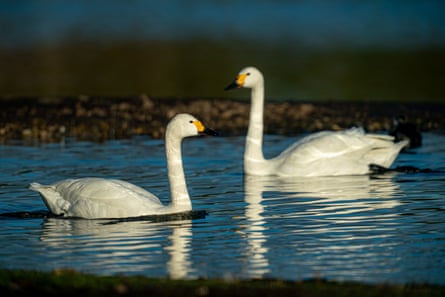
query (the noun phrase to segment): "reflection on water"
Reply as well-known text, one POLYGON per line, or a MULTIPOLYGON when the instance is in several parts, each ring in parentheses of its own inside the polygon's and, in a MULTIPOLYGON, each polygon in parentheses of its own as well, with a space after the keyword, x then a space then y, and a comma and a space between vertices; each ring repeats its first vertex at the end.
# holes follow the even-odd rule
MULTIPOLYGON (((176 278, 274 278, 297 280, 318 277, 334 280, 401 283, 422 282, 445 284, 445 218, 444 213, 445 139, 443 135, 425 133, 424 146, 412 152, 401 154, 394 166, 412 165, 435 170, 430 173, 390 173, 371 176, 356 176, 309 178, 245 177, 242 172, 243 137, 204 138, 184 143, 184 167, 194 210, 198 216, 176 217, 172 220, 91 220, 44 218, 38 216, 23 218, 0 216, 0 238, 9 244, 0 245, 0 268, 8 268, 48 270, 66 268, 102 275, 118 274, 176 278)), ((64 148, 56 144, 39 147, 11 146, 0 146, 0 213, 43 211, 45 207, 39 196, 27 189, 28 183, 36 181, 47 183, 66 178, 91 176, 119 178, 149 189, 167 204, 168 198, 168 182, 166 174, 163 146, 161 142, 143 138, 136 138, 131 140, 106 142, 102 144, 66 141, 64 148)), ((275 155, 290 143, 294 138, 265 135, 265 155, 275 155)))
MULTIPOLYGON (((275 213, 274 217, 301 220, 300 229, 296 228, 291 232, 300 234, 311 235, 341 233, 347 232, 353 223, 355 232, 366 231, 372 228, 379 229, 379 223, 369 224, 383 214, 372 211, 378 209, 384 209, 386 220, 396 215, 389 210, 401 204, 397 200, 397 196, 401 195, 399 188, 392 180, 391 176, 372 177, 366 176, 350 176, 311 178, 288 178, 269 176, 246 176, 244 180, 245 185, 246 215, 248 225, 246 229, 249 248, 249 268, 248 275, 254 277, 262 277, 270 271, 269 262, 267 258, 268 249, 264 244, 268 240, 267 229, 267 220, 271 218, 265 213, 275 213), (310 218, 310 224, 304 223, 310 218), (345 223, 345 227, 340 226, 345 223)), ((341 249, 341 246, 336 247, 333 242, 332 249, 341 249)), ((345 236, 343 240, 349 240, 354 238, 345 236)))
POLYGON ((191 221, 187 220, 183 221, 165 222, 155 224, 145 221, 123 221, 115 222, 103 220, 61 219, 53 218, 45 220, 42 226, 42 232, 40 239, 48 253, 53 253, 52 257, 55 262, 51 264, 60 267, 70 267, 81 264, 84 270, 99 273, 98 268, 104 269, 106 274, 119 273, 126 273, 126 268, 131 267, 132 271, 142 273, 152 267, 156 267, 156 263, 167 261, 166 267, 168 276, 174 279, 187 277, 191 270, 190 249, 190 243, 192 236, 191 221), (90 260, 83 264, 85 257, 90 260), (76 259, 81 262, 75 264, 76 259))
POLYGON ((184 221, 181 225, 175 226, 172 234, 169 238, 171 242, 171 246, 164 248, 169 252, 170 258, 167 263, 167 267, 169 275, 172 279, 182 279, 187 277, 191 271, 192 263, 190 257, 191 248, 190 243, 192 237, 191 222, 187 222, 187 226, 184 226, 184 221))
MULTIPOLYGON (((382 204, 390 203, 395 203, 393 197, 400 191, 399 187, 393 180, 391 174, 376 176, 348 176, 328 177, 306 178, 263 176, 246 176, 245 183, 246 193, 250 194, 252 190, 256 194, 264 192, 283 192, 290 193, 292 197, 308 198, 309 197, 313 198, 337 200, 351 200, 353 205, 357 203, 364 205, 362 199, 369 197, 372 198, 379 198, 382 204)), ((383 207, 391 207, 391 205, 386 205, 383 207)))
POLYGON ((269 262, 266 255, 269 249, 263 245, 267 239, 267 235, 266 233, 267 227, 265 226, 266 222, 264 216, 264 208, 262 204, 262 196, 263 186, 260 181, 247 177, 245 180, 245 200, 247 204, 245 212, 246 220, 246 230, 248 246, 248 264, 247 275, 256 278, 261 278, 270 271, 269 266, 269 262))

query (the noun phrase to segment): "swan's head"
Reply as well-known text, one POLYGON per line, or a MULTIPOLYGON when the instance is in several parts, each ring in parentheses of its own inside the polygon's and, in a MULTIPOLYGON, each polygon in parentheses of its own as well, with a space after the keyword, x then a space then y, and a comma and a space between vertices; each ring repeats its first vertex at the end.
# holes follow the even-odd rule
POLYGON ((263 81, 263 77, 262 74, 257 68, 253 67, 246 67, 240 71, 234 81, 224 89, 228 90, 236 88, 252 88, 261 83, 262 85, 263 81))
POLYGON ((204 126, 202 122, 197 119, 193 115, 183 113, 184 114, 178 114, 172 119, 170 121, 166 129, 166 137, 173 137, 182 138, 204 134, 215 136, 219 134, 213 130, 208 128, 204 126))

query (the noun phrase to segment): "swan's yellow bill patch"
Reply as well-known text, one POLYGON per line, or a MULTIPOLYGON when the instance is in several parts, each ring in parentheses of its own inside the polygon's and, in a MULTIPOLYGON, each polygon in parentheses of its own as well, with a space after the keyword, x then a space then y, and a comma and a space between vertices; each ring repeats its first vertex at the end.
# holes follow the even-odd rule
POLYGON ((193 123, 196 127, 198 131, 199 132, 203 132, 205 129, 204 125, 198 120, 194 121, 193 122, 193 123))
POLYGON ((243 86, 244 84, 244 82, 247 76, 247 74, 239 74, 237 77, 236 82, 238 86, 243 86))

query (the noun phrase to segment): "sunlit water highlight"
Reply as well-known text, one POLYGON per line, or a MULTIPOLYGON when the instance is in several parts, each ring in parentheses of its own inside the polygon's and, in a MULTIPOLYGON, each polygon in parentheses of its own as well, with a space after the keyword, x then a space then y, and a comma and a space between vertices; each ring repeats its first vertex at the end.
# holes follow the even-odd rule
MULTIPOLYGON (((434 172, 416 173, 401 173, 393 172, 371 176, 308 178, 243 177, 242 170, 243 137, 230 137, 187 139, 184 144, 184 165, 194 210, 208 212, 207 216, 196 219, 185 219, 155 222, 150 220, 124 221, 41 218, 1 218, 0 268, 11 268, 48 270, 66 268, 102 275, 118 274, 178 278, 214 277, 231 278, 263 278, 267 277, 295 280, 318 277, 333 280, 349 280, 369 282, 408 283, 412 282, 445 284, 445 211, 445 138, 443 134, 425 133, 423 147, 400 155, 394 166, 411 165, 422 168, 432 168, 434 172)), ((164 203, 168 203, 168 187, 166 174, 163 141, 142 137, 129 140, 111 141, 101 144, 68 140, 62 144, 30 145, 14 144, 0 146, 0 213, 45 211, 45 206, 37 194, 27 189, 29 182, 51 183, 65 178, 93 176, 123 179, 148 189, 160 197, 164 203)), ((266 136, 265 143, 266 156, 273 156, 295 139, 279 136, 266 136)))

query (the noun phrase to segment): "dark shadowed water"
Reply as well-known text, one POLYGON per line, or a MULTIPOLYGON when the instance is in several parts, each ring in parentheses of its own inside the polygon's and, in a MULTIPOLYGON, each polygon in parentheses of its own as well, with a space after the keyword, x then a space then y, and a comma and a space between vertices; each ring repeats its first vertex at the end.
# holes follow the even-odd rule
MULTIPOLYGON (((51 183, 66 178, 93 176, 123 179, 149 189, 167 204, 168 194, 163 141, 146 138, 107 142, 102 144, 69 140, 62 144, 30 145, 0 145, 0 213, 29 212, 38 216, 33 218, 4 217, 0 218, 0 268, 10 268, 48 270, 66 268, 102 275, 116 274, 179 278, 216 277, 225 278, 263 278, 267 277, 296 280, 318 277, 333 280, 402 283, 426 283, 445 284, 445 134, 425 133, 423 147, 400 155, 394 166, 412 165, 422 168, 431 168, 433 172, 408 173, 392 172, 371 176, 355 176, 328 178, 243 178, 242 169, 243 137, 228 137, 188 139, 184 144, 184 162, 189 189, 195 210, 208 212, 207 216, 198 218, 182 218, 158 222, 151 220, 123 221, 44 218, 37 215, 46 208, 37 194, 27 189, 29 182, 51 183)), ((266 135, 265 144, 266 156, 272 156, 292 142, 294 138, 266 135)))

